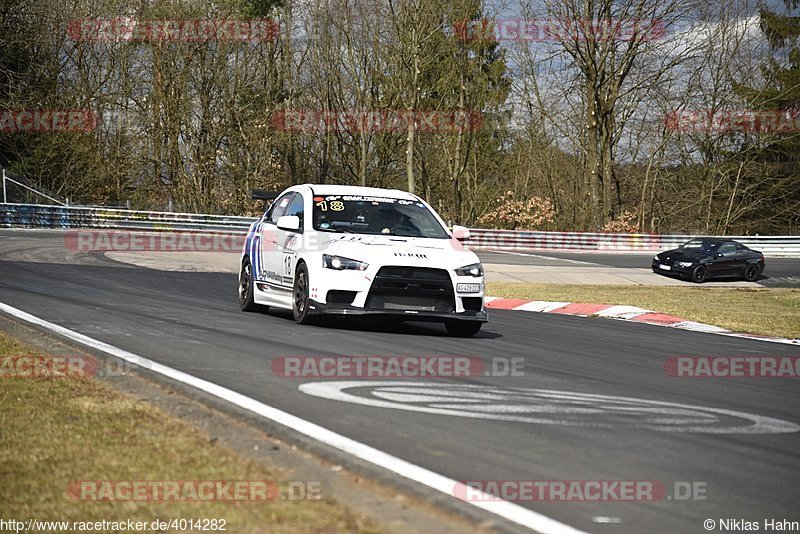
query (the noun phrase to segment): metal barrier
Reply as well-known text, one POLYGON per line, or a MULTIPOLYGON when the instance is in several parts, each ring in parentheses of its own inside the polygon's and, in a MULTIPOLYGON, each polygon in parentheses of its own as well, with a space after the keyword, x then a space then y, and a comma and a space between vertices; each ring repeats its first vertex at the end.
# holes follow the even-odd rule
MULTIPOLYGON (((90 228, 150 231, 167 231, 241 234, 245 232, 255 218, 245 217, 166 212, 138 211, 70 206, 59 206, 0 203, 0 227, 69 228, 90 228)), ((541 250, 546 251, 653 252, 674 248, 696 236, 681 235, 580 233, 471 229, 471 238, 465 242, 471 248, 478 250, 490 249, 508 251, 541 250)), ((800 236, 735 236, 729 237, 771 256, 800 257, 800 236)))
POLYGON ((140 211, 70 206, 31 205, 26 204, 0 204, 0 227, 59 228, 90 228, 136 230, 244 233, 255 219, 247 217, 167 212, 140 211))
MULTIPOLYGON (((488 249, 511 251, 537 250, 613 252, 655 252, 674 248, 695 237, 703 237, 694 235, 665 235, 551 232, 471 229, 471 236, 467 243, 469 247, 477 250, 488 249)), ((800 257, 800 236, 723 236, 735 240, 747 246, 772 256, 800 257)))

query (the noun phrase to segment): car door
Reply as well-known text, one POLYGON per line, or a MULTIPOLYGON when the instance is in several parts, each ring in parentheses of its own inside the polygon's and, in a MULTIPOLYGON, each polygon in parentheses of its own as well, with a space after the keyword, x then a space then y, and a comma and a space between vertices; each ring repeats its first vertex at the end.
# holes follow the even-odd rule
POLYGON ((288 192, 276 199, 266 216, 262 229, 258 280, 266 282, 268 287, 274 290, 284 289, 283 276, 283 270, 281 249, 279 245, 282 231, 277 228, 277 220, 286 213, 296 193, 288 192))
POLYGON ((268 209, 258 220, 253 229, 252 235, 248 235, 248 239, 246 247, 246 252, 250 259, 252 276, 255 281, 260 280, 262 257, 262 247, 261 243, 263 238, 263 228, 271 210, 268 209))
POLYGON ((733 275, 737 261, 735 245, 732 243, 724 243, 719 246, 716 252, 714 261, 709 270, 712 276, 726 276, 733 275))
POLYGON ((739 243, 735 243, 736 255, 736 260, 733 273, 738 276, 743 276, 744 274, 745 267, 748 261, 748 259, 754 256, 751 250, 745 246, 739 243))
POLYGON ((303 244, 304 215, 305 211, 304 206, 305 201, 302 193, 296 193, 292 198, 283 214, 289 216, 297 216, 300 222, 300 226, 298 230, 285 230, 277 228, 277 238, 276 240, 281 262, 280 268, 281 280, 281 284, 284 288, 291 289, 294 281, 294 268, 297 262, 298 253, 303 244))

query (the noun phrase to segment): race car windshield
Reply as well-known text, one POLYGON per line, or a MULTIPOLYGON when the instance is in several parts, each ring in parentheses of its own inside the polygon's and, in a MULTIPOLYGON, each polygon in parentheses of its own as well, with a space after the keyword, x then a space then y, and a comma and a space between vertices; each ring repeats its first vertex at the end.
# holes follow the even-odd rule
POLYGON ((340 195, 319 196, 313 198, 313 228, 319 231, 429 238, 449 238, 448 234, 430 210, 421 202, 410 200, 380 197, 371 197, 340 195))
POLYGON ((713 241, 707 241, 696 239, 697 240, 692 240, 684 244, 682 248, 685 250, 688 250, 701 252, 705 252, 709 253, 714 251, 718 247, 718 243, 713 241))

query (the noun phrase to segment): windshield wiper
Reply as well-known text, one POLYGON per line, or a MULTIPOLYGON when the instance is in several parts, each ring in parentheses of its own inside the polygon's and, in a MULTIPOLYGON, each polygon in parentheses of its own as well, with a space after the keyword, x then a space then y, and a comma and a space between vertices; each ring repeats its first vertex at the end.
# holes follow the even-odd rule
POLYGON ((359 233, 347 228, 337 228, 334 226, 330 227, 332 228, 316 228, 317 231, 333 233, 359 233))

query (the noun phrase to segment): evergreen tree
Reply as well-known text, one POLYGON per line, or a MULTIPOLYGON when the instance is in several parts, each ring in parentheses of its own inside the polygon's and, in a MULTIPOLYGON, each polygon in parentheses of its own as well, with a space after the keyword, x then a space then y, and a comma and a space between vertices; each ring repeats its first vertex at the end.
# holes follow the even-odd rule
MULTIPOLYGON (((765 232, 788 225, 790 230, 796 232, 800 224, 800 171, 798 164, 800 160, 800 79, 800 17, 779 13, 764 6, 759 9, 760 29, 767 40, 773 53, 771 58, 760 68, 766 85, 757 89, 740 82, 734 86, 737 93, 757 112, 773 112, 766 115, 780 117, 773 132, 769 122, 760 119, 759 131, 752 142, 746 144, 742 152, 742 157, 753 156, 754 150, 759 152, 755 159, 761 164, 756 171, 770 178, 757 194, 767 200, 753 210, 752 218, 755 230, 765 232), (759 138, 767 140, 759 142, 759 138)), ((788 13, 800 7, 800 0, 783 0, 788 13)))

